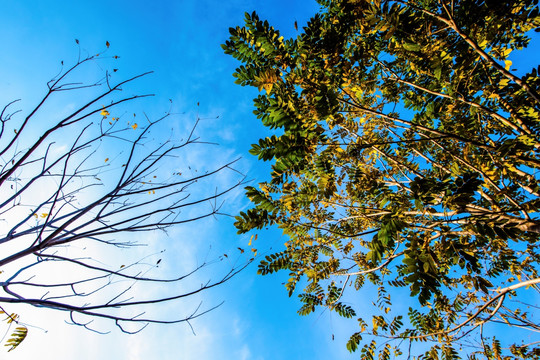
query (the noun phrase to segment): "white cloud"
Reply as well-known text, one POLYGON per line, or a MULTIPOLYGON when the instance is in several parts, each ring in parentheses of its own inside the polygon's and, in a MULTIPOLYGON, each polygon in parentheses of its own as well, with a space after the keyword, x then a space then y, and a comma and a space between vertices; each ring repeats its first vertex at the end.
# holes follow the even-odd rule
POLYGON ((248 345, 244 345, 239 351, 239 354, 237 358, 240 360, 250 360, 251 358, 251 352, 248 345))

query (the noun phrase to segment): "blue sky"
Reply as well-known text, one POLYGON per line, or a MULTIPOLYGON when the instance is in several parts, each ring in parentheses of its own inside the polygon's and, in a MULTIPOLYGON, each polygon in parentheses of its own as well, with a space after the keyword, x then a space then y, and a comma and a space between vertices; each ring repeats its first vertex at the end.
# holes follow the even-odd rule
MULTIPOLYGON (((243 0, 219 1, 37 1, 3 1, 0 6, 1 33, 0 78, 2 104, 17 98, 23 99, 18 106, 24 111, 34 105, 46 90, 45 83, 59 71, 61 60, 68 66, 76 61, 79 50, 74 41, 78 38, 82 55, 103 51, 107 40, 112 45, 106 54, 120 56, 112 66, 119 69, 114 78, 120 80, 149 70, 155 73, 128 87, 132 93, 153 93, 157 96, 134 105, 151 115, 157 116, 168 110, 172 98, 176 121, 187 129, 198 116, 207 119, 200 124, 199 136, 220 143, 220 147, 189 154, 189 160, 210 167, 215 163, 243 156, 238 166, 251 179, 262 178, 267 170, 247 154, 251 144, 267 133, 252 114, 252 101, 257 89, 245 89, 234 84, 232 73, 238 65, 231 57, 224 55, 220 46, 227 38, 229 27, 243 24, 244 12, 255 10, 289 37, 294 35, 294 20, 301 26, 319 9, 315 1, 265 1, 243 0)), ((10 359, 109 359, 285 359, 305 359, 352 358, 344 347, 348 333, 337 315, 326 312, 307 317, 297 316, 298 301, 288 299, 283 286, 284 276, 255 276, 256 266, 252 266, 230 282, 190 302, 164 306, 157 311, 166 317, 179 312, 178 306, 192 307, 202 300, 207 307, 226 301, 220 308, 193 322, 196 337, 187 325, 151 326, 134 336, 123 335, 111 324, 103 324, 103 330, 112 330, 111 334, 102 336, 65 324, 66 314, 34 308, 16 308, 22 320, 31 325, 28 337, 16 350, 0 357, 10 359)), ((140 254, 166 248, 168 255, 162 269, 173 274, 186 269, 200 261, 210 251, 215 258, 226 251, 232 256, 212 268, 198 281, 226 270, 238 256, 234 251, 239 246, 247 248, 249 238, 236 236, 231 219, 221 218, 217 221, 210 220, 178 229, 165 238, 150 237, 150 247, 140 250, 140 254)), ((278 231, 260 234, 255 246, 261 251, 279 247, 283 240, 278 231)), ((234 212, 247 205, 240 193, 229 199, 227 210, 234 212)), ((62 108, 63 103, 54 103, 49 109, 62 108)), ((96 73, 88 72, 89 79, 96 73)))
MULTIPOLYGON (((219 47, 228 38, 228 28, 243 24, 244 12, 256 10, 262 19, 267 19, 287 38, 295 35, 294 22, 301 26, 319 9, 315 1, 202 0, 154 1, 23 1, 5 0, 0 3, 0 87, 0 105, 21 97, 20 108, 24 110, 34 105, 46 90, 45 83, 59 71, 60 60, 73 65, 80 51, 74 40, 79 39, 82 54, 104 51, 106 40, 112 45, 106 54, 121 56, 114 62, 118 81, 149 70, 155 72, 129 87, 132 93, 155 93, 155 97, 138 102, 135 106, 153 116, 158 116, 168 110, 172 98, 176 124, 181 129, 188 129, 198 115, 204 119, 198 133, 202 138, 220 143, 220 147, 201 148, 191 153, 183 161, 196 163, 204 168, 242 156, 237 167, 252 179, 264 179, 268 168, 247 154, 251 144, 268 133, 252 114, 252 100, 258 90, 235 86, 232 74, 239 64, 219 47)), ((32 326, 28 337, 20 347, 7 355, 0 348, 0 358, 13 359, 177 359, 185 360, 224 359, 256 360, 271 359, 347 359, 360 357, 348 354, 345 344, 355 322, 344 322, 336 315, 325 312, 305 317, 297 316, 298 301, 289 299, 282 284, 286 279, 285 274, 262 277, 255 274, 257 266, 253 265, 230 282, 186 303, 166 305, 158 309, 158 315, 169 316, 193 307, 202 299, 207 307, 226 301, 220 308, 193 322, 195 337, 187 325, 151 326, 134 336, 123 335, 111 324, 103 324, 103 330, 113 330, 109 335, 99 335, 65 323, 66 315, 58 312, 31 308, 16 309, 21 319, 32 326)), ((151 246, 139 250, 135 257, 167 248, 162 270, 171 274, 182 272, 200 262, 208 252, 215 258, 227 252, 230 257, 212 267, 196 282, 226 271, 238 258, 237 247, 247 248, 249 236, 237 236, 230 219, 220 217, 219 221, 209 220, 179 228, 165 237, 154 235, 145 239, 151 246)), ((261 233, 254 245, 262 252, 279 248, 284 241, 278 230, 261 233)), ((513 59, 515 68, 526 68, 537 64, 537 48, 528 51, 529 55, 513 59)), ((226 209, 233 214, 247 205, 240 192, 229 198, 226 209)), ((356 299, 355 307, 360 309, 363 299, 356 299)), ((63 107, 62 103, 54 103, 51 109, 63 107)), ((372 302, 366 299, 366 309, 372 302)))

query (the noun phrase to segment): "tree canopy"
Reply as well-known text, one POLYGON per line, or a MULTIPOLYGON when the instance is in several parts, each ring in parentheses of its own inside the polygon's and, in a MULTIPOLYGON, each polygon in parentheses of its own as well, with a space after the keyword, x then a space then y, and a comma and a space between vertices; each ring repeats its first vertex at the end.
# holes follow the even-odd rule
POLYGON ((388 358, 405 355, 434 359, 511 357, 534 358, 540 356, 537 302, 538 288, 540 182, 538 176, 540 140, 540 68, 514 70, 511 58, 530 43, 530 32, 540 28, 538 1, 532 0, 500 1, 461 0, 320 0, 321 9, 294 38, 286 40, 266 21, 260 20, 256 13, 246 14, 245 26, 232 28, 223 49, 242 63, 234 75, 238 84, 257 87, 261 93, 254 100, 256 117, 275 134, 254 144, 250 152, 261 160, 273 162, 270 179, 246 190, 253 207, 237 217, 236 226, 241 234, 276 224, 287 236, 284 250, 265 257, 258 269, 264 275, 283 270, 291 275, 285 286, 291 295, 301 284, 302 316, 324 306, 347 318, 356 318, 359 327, 346 344, 350 351, 360 350, 363 358, 388 358), (505 326, 525 334, 511 338, 500 336, 505 326), (369 312, 358 308, 373 303, 369 312), (364 296, 375 293, 375 300, 364 296))

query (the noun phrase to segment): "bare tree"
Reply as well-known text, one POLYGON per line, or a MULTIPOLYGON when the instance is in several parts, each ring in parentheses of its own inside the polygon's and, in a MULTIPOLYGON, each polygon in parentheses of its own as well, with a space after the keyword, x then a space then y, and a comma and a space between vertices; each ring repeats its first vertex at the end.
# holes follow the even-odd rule
MULTIPOLYGON (((84 67, 103 58, 103 54, 79 59, 73 67, 64 69, 48 83, 47 91, 37 106, 24 117, 14 110, 18 101, 9 102, 0 114, 0 259, 1 279, 0 312, 15 302, 67 312, 71 323, 97 331, 90 323, 96 318, 110 319, 124 332, 137 332, 150 323, 170 323, 187 322, 213 309, 198 306, 179 318, 161 319, 146 315, 146 306, 186 298, 224 283, 240 271, 246 264, 234 265, 216 279, 195 286, 191 283, 180 291, 164 297, 140 296, 133 286, 153 283, 168 284, 181 282, 208 265, 210 261, 204 261, 186 274, 170 279, 153 278, 147 273, 161 262, 148 256, 117 267, 96 257, 97 250, 107 258, 107 252, 139 245, 138 234, 167 230, 173 226, 219 215, 224 196, 243 183, 243 176, 232 167, 234 161, 210 170, 198 172, 191 168, 181 171, 174 167, 195 144, 205 144, 195 134, 198 119, 183 141, 173 138, 170 112, 155 120, 145 115, 136 117, 122 108, 126 103, 153 95, 125 95, 125 87, 147 73, 113 84, 111 72, 103 71, 105 76, 97 82, 83 83, 75 81, 84 67), (48 106, 67 94, 80 103, 64 116, 48 106), (159 142, 165 131, 171 132, 170 139, 159 142), (224 187, 215 184, 229 182, 224 187), (139 326, 125 326, 135 323, 139 326)), ((19 326, 10 341, 13 349, 26 335, 25 326, 19 326)), ((8 322, 18 323, 16 315, 8 315, 8 322)))

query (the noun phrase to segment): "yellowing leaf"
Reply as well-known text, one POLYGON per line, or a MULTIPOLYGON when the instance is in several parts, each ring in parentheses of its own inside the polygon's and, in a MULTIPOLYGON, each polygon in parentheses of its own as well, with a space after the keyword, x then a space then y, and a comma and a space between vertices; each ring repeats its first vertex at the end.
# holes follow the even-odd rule
POLYGON ((106 162, 110 159, 108 158, 106 158, 105 161, 106 162))
POLYGON ((267 83, 263 85, 263 86, 267 93, 270 93, 273 87, 273 84, 271 83, 267 83))
POLYGON ((509 70, 512 64, 512 61, 510 60, 506 60, 504 61, 505 65, 505 69, 508 70, 509 70))
POLYGON ((19 319, 19 315, 18 315, 14 313, 10 314, 12 315, 8 315, 7 322, 8 323, 12 323, 14 320, 15 322, 19 319))
POLYGON ((100 113, 105 119, 109 114, 110 116, 110 113, 104 108, 100 113))
POLYGON ((255 76, 255 80, 256 80, 253 85, 257 86, 258 90, 260 91, 264 88, 268 94, 272 90, 274 83, 276 83, 278 79, 277 76, 276 72, 272 70, 267 70, 257 75, 259 76, 255 76))
POLYGON ((136 122, 135 125, 134 123, 131 127, 134 129, 137 129, 138 126, 136 122))
POLYGON ((42 218, 46 218, 48 215, 48 213, 42 213, 41 216, 42 218))
POLYGON ((25 326, 20 326, 15 329, 15 330, 11 335, 9 339, 6 342, 5 346, 9 346, 8 352, 12 351, 13 350, 26 338, 28 330, 25 326))
POLYGON ((252 241, 257 240, 258 235, 256 234, 254 235, 252 235, 248 244, 248 246, 251 246, 252 245, 252 241))

